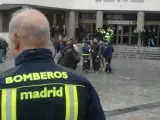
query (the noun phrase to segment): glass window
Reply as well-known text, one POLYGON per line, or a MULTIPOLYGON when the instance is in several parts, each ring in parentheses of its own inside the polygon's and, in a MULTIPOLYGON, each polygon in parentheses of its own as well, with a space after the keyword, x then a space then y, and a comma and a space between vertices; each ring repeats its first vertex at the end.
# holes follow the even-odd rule
POLYGON ((128 25, 124 25, 123 28, 123 35, 129 35, 129 26, 128 25))
POLYGON ((83 24, 83 29, 84 29, 86 33, 90 33, 91 32, 91 28, 90 24, 83 24))
POLYGON ((151 13, 153 14, 145 14, 145 20, 148 21, 160 21, 160 14, 155 14, 151 13))
POLYGON ((137 14, 127 14, 113 13, 115 14, 111 13, 104 13, 104 17, 103 15, 104 18, 102 19, 107 20, 132 20, 136 21, 137 19, 137 14))
POLYGON ((96 18, 96 13, 80 13, 79 15, 79 19, 84 20, 95 20, 96 18))

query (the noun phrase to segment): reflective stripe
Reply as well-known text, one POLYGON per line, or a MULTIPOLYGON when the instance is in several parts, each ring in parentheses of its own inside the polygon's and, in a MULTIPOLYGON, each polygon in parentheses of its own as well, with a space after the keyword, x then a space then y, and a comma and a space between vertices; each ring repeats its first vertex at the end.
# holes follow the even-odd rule
POLYGON ((12 97, 11 99, 12 92, 11 89, 6 90, 7 92, 6 96, 7 94, 6 99, 6 118, 7 120, 11 120, 11 113, 12 105, 11 101, 12 97))
POLYGON ((70 97, 70 119, 68 120, 74 120, 74 112, 75 114, 74 106, 74 102, 73 89, 72 85, 69 85, 69 89, 70 97))
POLYGON ((82 56, 89 56, 91 54, 82 54, 82 56))
POLYGON ((77 86, 75 85, 65 85, 65 89, 66 99, 66 115, 65 120, 77 120, 78 116, 78 99, 77 90, 77 86))
POLYGON ((2 90, 2 98, 1 105, 1 109, 2 115, 1 113, 2 117, 1 115, 2 119, 2 120, 6 120, 6 102, 7 90, 2 90))
POLYGON ((77 86, 73 86, 73 90, 74 100, 74 114, 75 112, 74 116, 74 120, 77 120, 78 118, 78 97, 77 90, 77 86))
POLYGON ((2 90, 2 100, 1 104, 2 114, 1 118, 2 116, 2 120, 16 120, 16 97, 17 99, 16 91, 17 93, 16 89, 4 89, 6 90, 2 90))
POLYGON ((69 120, 70 118, 70 99, 69 95, 70 97, 69 92, 69 86, 67 85, 65 85, 65 89, 66 103, 66 115, 65 120, 69 120))
POLYGON ((16 120, 17 118, 17 112, 16 114, 17 110, 16 112, 17 108, 17 89, 12 89, 12 111, 11 109, 12 115, 12 120, 16 120))

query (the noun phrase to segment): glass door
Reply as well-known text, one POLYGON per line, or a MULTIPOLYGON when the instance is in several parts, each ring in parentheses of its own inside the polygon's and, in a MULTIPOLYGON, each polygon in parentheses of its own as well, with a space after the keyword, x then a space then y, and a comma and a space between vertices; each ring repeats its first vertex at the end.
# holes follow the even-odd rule
POLYGON ((134 34, 135 27, 136 28, 138 27, 136 25, 132 25, 131 28, 131 44, 133 45, 137 45, 138 44, 138 40, 136 36, 134 34))
POLYGON ((130 28, 129 27, 131 26, 127 25, 123 25, 123 36, 122 34, 123 38, 122 42, 123 40, 122 44, 129 44, 129 38, 130 28))
POLYGON ((116 39, 116 43, 119 44, 129 44, 129 39, 131 39, 130 35, 131 29, 130 30, 130 25, 117 25, 116 39))
POLYGON ((87 24, 83 24, 82 23, 83 29, 85 32, 85 34, 89 34, 89 39, 93 39, 95 31, 96 25, 94 24, 89 24, 85 23, 87 24))
POLYGON ((56 25, 60 27, 58 28, 62 28, 63 25, 65 25, 65 13, 63 12, 57 12, 56 15, 56 25))
POLYGON ((117 30, 116 35, 116 44, 122 44, 123 40, 123 35, 122 37, 123 33, 123 26, 121 25, 117 25, 117 29, 116 32, 117 30))

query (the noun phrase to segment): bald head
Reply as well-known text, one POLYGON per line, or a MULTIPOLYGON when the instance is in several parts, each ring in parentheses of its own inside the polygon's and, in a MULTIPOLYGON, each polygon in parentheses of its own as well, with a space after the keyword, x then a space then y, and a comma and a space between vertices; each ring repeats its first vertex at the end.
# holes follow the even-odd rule
POLYGON ((20 10, 19 10, 13 14, 12 18, 9 25, 9 34, 13 36, 17 39, 19 40, 21 46, 22 46, 27 49, 28 48, 42 48, 47 47, 49 42, 50 36, 50 29, 48 21, 44 15, 40 12, 37 10, 29 8, 24 8, 20 10))

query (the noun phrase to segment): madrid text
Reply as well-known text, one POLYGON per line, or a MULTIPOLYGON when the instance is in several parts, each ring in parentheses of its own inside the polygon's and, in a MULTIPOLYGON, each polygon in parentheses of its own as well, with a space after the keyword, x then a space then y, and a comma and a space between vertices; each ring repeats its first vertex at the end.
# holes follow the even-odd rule
POLYGON ((44 88, 40 90, 29 91, 25 92, 27 91, 23 92, 20 92, 20 100, 28 100, 37 99, 41 99, 42 97, 42 99, 46 98, 57 97, 63 97, 63 87, 58 87, 60 88, 54 87, 53 87, 50 89, 49 89, 46 87, 44 87, 44 88))

